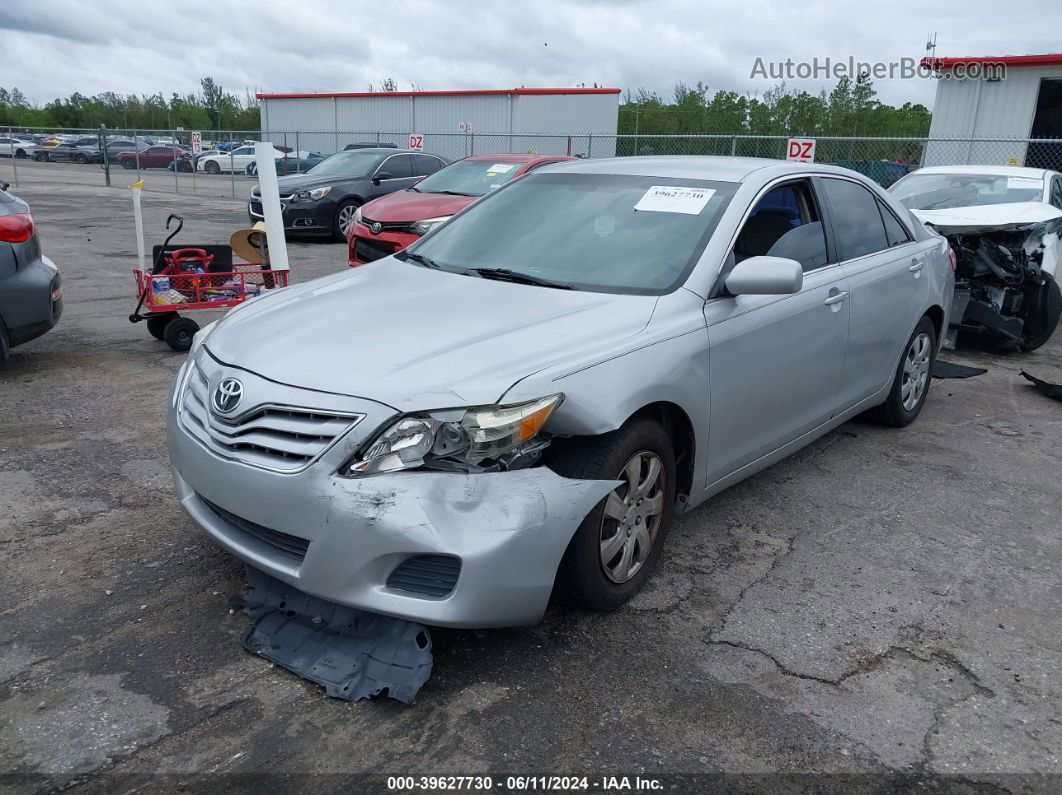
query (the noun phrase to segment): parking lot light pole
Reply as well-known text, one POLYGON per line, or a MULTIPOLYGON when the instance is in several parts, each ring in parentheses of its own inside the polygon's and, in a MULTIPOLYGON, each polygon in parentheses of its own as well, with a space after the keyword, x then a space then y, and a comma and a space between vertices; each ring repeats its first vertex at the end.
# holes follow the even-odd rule
POLYGON ((107 148, 107 143, 106 126, 101 123, 100 130, 100 143, 102 158, 102 166, 104 171, 106 187, 111 187, 111 178, 109 170, 109 160, 107 148))

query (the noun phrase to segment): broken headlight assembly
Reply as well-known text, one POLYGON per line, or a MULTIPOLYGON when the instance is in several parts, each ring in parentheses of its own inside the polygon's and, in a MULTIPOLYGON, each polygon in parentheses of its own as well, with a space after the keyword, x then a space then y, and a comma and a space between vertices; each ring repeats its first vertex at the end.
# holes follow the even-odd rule
POLYGON ((448 220, 452 216, 440 216, 421 220, 413 223, 410 227, 410 231, 417 235, 423 236, 440 224, 448 220))
POLYGON ((388 426, 338 471, 341 476, 351 477, 422 468, 449 471, 478 472, 522 468, 534 463, 550 441, 540 433, 546 422, 564 398, 560 393, 520 404, 497 406, 483 406, 425 412, 402 416, 388 426))

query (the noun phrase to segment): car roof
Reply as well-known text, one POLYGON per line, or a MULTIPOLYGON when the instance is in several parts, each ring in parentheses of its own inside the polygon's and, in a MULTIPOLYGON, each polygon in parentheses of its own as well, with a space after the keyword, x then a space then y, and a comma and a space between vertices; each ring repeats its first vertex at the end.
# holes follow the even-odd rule
POLYGON ((937 166, 927 167, 916 170, 911 174, 955 174, 1009 176, 1043 179, 1050 174, 1050 170, 1036 168, 996 165, 956 165, 952 166, 937 166))
POLYGON ((770 177, 792 174, 799 176, 805 172, 836 174, 851 177, 855 174, 851 170, 819 163, 805 163, 768 158, 713 156, 661 156, 660 155, 595 159, 580 158, 549 165, 550 173, 574 173, 627 175, 672 178, 686 178, 741 183, 753 172, 770 169, 770 177))
POLYGON ((528 163, 543 160, 555 159, 559 158, 566 159, 570 156, 562 155, 551 155, 532 153, 496 153, 498 154, 478 155, 473 155, 464 159, 468 160, 483 161, 528 163))

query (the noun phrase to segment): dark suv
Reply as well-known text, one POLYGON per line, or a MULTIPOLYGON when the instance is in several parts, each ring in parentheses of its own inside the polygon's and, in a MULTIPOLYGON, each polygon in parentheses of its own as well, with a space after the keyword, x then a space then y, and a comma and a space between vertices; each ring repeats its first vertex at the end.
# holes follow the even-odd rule
POLYGON ((8 184, 0 182, 0 363, 6 359, 10 348, 40 336, 52 328, 58 321, 62 312, 61 279, 58 269, 52 262, 42 255, 38 236, 27 204, 6 191, 8 184))

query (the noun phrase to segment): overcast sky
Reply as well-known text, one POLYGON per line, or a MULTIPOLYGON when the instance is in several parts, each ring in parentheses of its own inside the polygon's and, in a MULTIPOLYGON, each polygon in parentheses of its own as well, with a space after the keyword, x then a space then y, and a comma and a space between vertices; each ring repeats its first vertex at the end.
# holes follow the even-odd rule
MULTIPOLYGON (((933 2, 902 0, 855 5, 841 0, 770 2, 763 0, 498 0, 494 2, 407 0, 349 3, 304 0, 181 0, 177 2, 98 0, 0 0, 0 86, 17 87, 39 104, 68 94, 197 92, 200 76, 211 75, 228 91, 362 91, 390 76, 405 90, 457 89, 594 84, 631 89, 646 87, 670 98, 675 81, 743 92, 763 92, 773 81, 749 78, 757 57, 770 61, 855 58, 870 62, 922 57, 927 33, 938 31, 938 55, 989 55, 1058 52, 1062 5, 1058 0, 933 2)), ((877 80, 879 98, 896 105, 908 100, 932 105, 934 80, 877 80)), ((794 87, 817 91, 825 81, 791 81, 794 87)))

